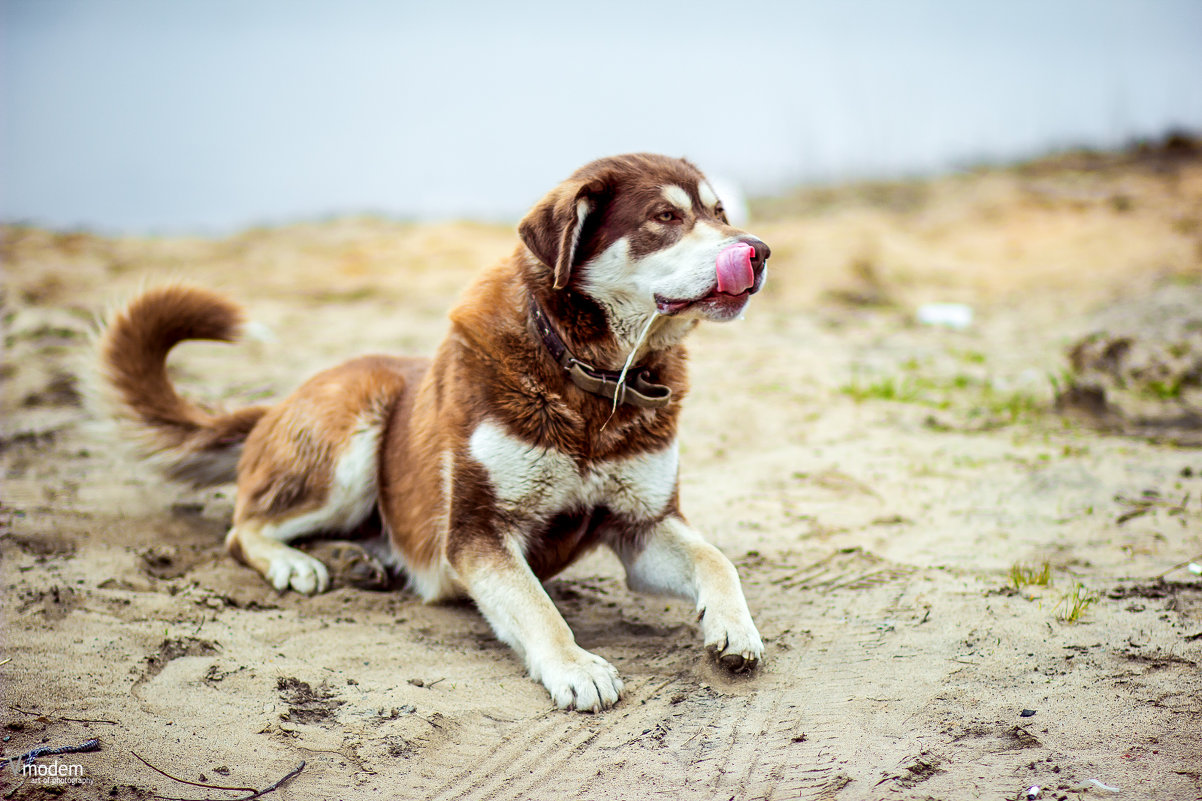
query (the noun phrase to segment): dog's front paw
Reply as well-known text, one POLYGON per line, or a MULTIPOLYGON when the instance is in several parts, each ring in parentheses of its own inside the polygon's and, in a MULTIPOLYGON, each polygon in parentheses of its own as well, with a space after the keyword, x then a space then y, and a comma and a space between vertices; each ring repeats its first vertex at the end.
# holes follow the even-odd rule
POLYGON ((762 640, 753 622, 747 617, 743 620, 733 617, 727 617, 707 609, 702 615, 702 629, 706 649, 724 669, 734 673, 741 673, 753 670, 762 662, 764 648, 762 640))
POLYGON ((573 709, 583 712, 598 712, 613 706, 618 701, 624 686, 615 668, 604 659, 577 647, 571 658, 549 660, 541 666, 536 676, 547 689, 556 705, 561 709, 573 709))
POLYGON ((278 590, 282 592, 290 588, 307 596, 319 592, 324 592, 329 586, 328 570, 322 562, 292 548, 273 555, 266 575, 267 580, 278 590))

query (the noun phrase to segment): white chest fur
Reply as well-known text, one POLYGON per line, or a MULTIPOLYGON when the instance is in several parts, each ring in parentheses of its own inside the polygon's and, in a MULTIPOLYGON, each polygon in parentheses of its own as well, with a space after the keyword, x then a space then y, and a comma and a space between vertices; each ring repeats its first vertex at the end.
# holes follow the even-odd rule
POLYGON ((619 514, 642 520, 654 519, 663 513, 674 494, 678 467, 678 450, 675 442, 663 450, 583 466, 569 456, 553 449, 534 447, 510 435, 498 424, 485 420, 472 434, 469 444, 470 456, 486 469, 499 505, 506 511, 521 517, 542 517, 563 511, 590 509, 602 505, 619 514))

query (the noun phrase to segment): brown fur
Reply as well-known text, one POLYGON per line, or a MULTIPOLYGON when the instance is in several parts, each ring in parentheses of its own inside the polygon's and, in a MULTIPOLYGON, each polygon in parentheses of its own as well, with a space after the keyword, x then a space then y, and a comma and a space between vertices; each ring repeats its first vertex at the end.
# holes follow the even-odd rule
POLYGON ((99 343, 103 377, 113 396, 111 406, 118 417, 134 425, 149 455, 165 455, 164 466, 170 477, 199 484, 223 483, 234 479, 233 466, 243 441, 266 412, 266 406, 253 406, 226 413, 207 410, 177 394, 166 372, 166 356, 177 343, 189 339, 227 341, 237 340, 243 322, 240 310, 226 299, 205 290, 182 286, 168 286, 147 291, 110 320, 99 343))
POLYGON ((244 456, 239 465, 239 485, 234 517, 236 523, 250 518, 275 519, 309 511, 326 497, 338 453, 355 426, 382 424, 408 384, 416 385, 425 369, 425 361, 382 356, 364 356, 314 376, 297 389, 289 401, 271 408, 248 436, 244 456), (304 470, 280 470, 283 465, 305 466, 304 470), (347 409, 358 412, 353 417, 346 415, 347 409))

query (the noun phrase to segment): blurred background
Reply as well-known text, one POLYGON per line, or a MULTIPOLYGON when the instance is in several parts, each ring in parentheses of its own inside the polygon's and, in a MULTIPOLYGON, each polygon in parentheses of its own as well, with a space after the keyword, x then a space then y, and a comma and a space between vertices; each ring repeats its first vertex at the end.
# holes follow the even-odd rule
POLYGON ((406 219, 515 219, 545 190, 585 161, 618 151, 649 150, 684 156, 752 196, 781 192, 801 184, 929 175, 1074 147, 1111 148, 1176 129, 1202 131, 1202 4, 1193 0, 1078 0, 971 3, 937 0, 648 3, 472 2, 413 3, 364 0, 3 0, 0 99, 0 219, 61 228, 83 227, 107 233, 227 233, 246 226, 367 213, 406 219))

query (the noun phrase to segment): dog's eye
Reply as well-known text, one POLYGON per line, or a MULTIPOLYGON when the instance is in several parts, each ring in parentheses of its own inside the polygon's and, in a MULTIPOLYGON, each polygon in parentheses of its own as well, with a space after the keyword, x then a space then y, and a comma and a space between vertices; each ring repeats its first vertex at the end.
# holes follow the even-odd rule
POLYGON ((714 213, 717 218, 723 222, 727 222, 726 214, 723 206, 718 204, 715 208, 714 213))
POLYGON ((680 220, 680 216, 676 211, 670 210, 664 210, 655 215, 656 220, 663 223, 670 223, 680 220))

